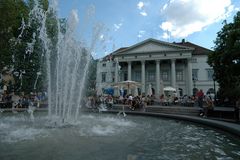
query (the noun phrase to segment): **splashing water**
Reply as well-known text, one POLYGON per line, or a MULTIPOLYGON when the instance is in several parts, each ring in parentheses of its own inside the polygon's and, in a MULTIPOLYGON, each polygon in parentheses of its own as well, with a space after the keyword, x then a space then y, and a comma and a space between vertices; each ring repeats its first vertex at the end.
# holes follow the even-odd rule
MULTIPOLYGON (((50 118, 54 116, 58 116, 64 119, 70 119, 73 117, 77 120, 79 113, 79 109, 81 108, 81 104, 84 91, 85 82, 91 58, 91 54, 96 46, 97 38, 101 31, 101 26, 96 26, 92 34, 92 39, 90 44, 88 45, 82 42, 77 41, 74 37, 76 28, 79 22, 77 11, 73 9, 68 19, 65 28, 65 33, 61 32, 62 27, 59 20, 56 16, 54 17, 57 21, 57 42, 55 43, 49 38, 47 30, 47 15, 52 12, 56 13, 56 5, 55 1, 52 2, 46 12, 37 0, 34 1, 35 4, 29 15, 30 18, 28 24, 22 23, 20 36, 18 38, 20 39, 26 27, 25 26, 29 26, 36 21, 40 23, 36 33, 33 34, 32 41, 28 43, 27 47, 25 51, 26 54, 32 54, 34 49, 34 45, 37 38, 41 41, 42 45, 42 49, 45 60, 44 64, 46 65, 47 76, 47 80, 46 82, 48 87, 47 91, 48 95, 48 115, 50 118)), ((41 71, 38 71, 36 81, 35 79, 34 89, 36 89, 37 82, 40 75, 41 71)), ((22 74, 20 77, 22 78, 22 74)))

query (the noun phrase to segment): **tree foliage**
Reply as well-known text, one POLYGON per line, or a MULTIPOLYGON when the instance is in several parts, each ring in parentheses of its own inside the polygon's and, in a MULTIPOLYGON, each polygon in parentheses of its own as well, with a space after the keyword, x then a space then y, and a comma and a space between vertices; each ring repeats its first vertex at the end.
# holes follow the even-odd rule
POLYGON ((16 38, 17 38, 20 33, 19 27, 21 26, 22 20, 23 19, 27 20, 29 10, 26 4, 23 0, 1 0, 0 3, 0 61, 1 59, 0 65, 0 69, 4 68, 2 67, 10 66, 12 61, 12 60, 11 39, 16 38))
MULTIPOLYGON (((40 32, 40 28, 42 23, 41 19, 34 18, 30 19, 35 16, 31 12, 35 5, 35 0, 2 0, 0 3, 0 29, 1 27, 0 36, 0 71, 5 67, 11 68, 15 81, 14 89, 20 91, 30 92, 34 90, 37 91, 42 90, 47 87, 44 82, 46 78, 46 71, 45 58, 44 56, 46 51, 44 49, 42 40, 39 37, 40 32), (38 77, 39 72, 42 74, 38 77), (38 78, 37 84, 35 83, 38 78)), ((55 52, 56 54, 57 34, 58 36, 57 14, 51 9, 48 8, 49 4, 48 0, 37 0, 39 6, 42 10, 47 16, 45 25, 47 34, 51 42, 50 49, 52 53, 50 59, 53 65, 56 59, 55 52)))
MULTIPOLYGON (((58 19, 56 11, 49 7, 49 0, 0 0, 0 71, 7 66, 14 78, 15 83, 11 85, 14 90, 19 92, 23 91, 28 93, 34 91, 42 91, 46 89, 48 85, 46 81, 47 75, 47 66, 46 62, 47 56, 45 55, 50 55, 49 59, 51 68, 50 72, 51 76, 54 76, 56 67, 58 44, 58 32, 62 32, 63 36, 66 34, 67 19, 58 19), (44 46, 47 42, 48 50, 44 46), (40 8, 36 8, 37 5, 40 8)), ((88 78, 87 91, 94 91, 96 75, 96 63, 92 60, 88 78)), ((82 58, 86 58, 87 56, 83 54, 82 58)), ((82 68, 86 63, 81 63, 82 68)))
POLYGON ((232 23, 228 23, 224 20, 224 25, 221 30, 217 33, 217 37, 215 41, 214 53, 209 54, 208 60, 208 64, 213 67, 215 76, 218 83, 219 83, 220 89, 220 94, 225 97, 227 96, 231 98, 231 99, 235 99, 238 96, 240 96, 240 12, 239 12, 235 15, 234 19, 232 23))

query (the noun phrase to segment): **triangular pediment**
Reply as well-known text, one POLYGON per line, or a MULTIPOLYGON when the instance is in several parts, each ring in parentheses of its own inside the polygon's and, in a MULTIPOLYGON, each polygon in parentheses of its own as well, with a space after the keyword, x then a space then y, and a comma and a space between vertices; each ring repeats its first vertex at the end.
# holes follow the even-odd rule
POLYGON ((144 41, 136 44, 132 46, 122 50, 121 51, 116 53, 118 55, 126 54, 143 53, 163 52, 175 51, 188 50, 193 50, 193 48, 177 45, 170 43, 157 40, 153 39, 148 39, 144 41))

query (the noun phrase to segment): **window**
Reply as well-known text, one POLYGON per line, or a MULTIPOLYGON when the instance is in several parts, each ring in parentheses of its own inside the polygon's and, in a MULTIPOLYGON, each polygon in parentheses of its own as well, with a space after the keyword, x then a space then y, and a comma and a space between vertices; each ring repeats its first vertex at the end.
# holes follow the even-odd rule
POLYGON ((191 61, 193 63, 197 63, 197 58, 192 58, 191 61))
POLYGON ((103 63, 102 66, 105 67, 106 67, 106 63, 103 63))
POLYGON ((124 72, 124 81, 127 81, 128 79, 128 73, 126 72, 124 72))
POLYGON ((116 65, 115 61, 113 64, 112 62, 112 67, 115 67, 116 65))
POLYGON ((163 70, 161 73, 162 80, 165 81, 169 81, 169 70, 163 70))
POLYGON ((106 82, 106 72, 102 72, 102 82, 106 82))
POLYGON ((198 80, 198 70, 200 69, 192 69, 192 80, 194 81, 198 80))
POLYGON ((134 80, 137 81, 141 81, 141 71, 138 71, 134 72, 134 80))
POLYGON ((207 76, 208 80, 213 80, 213 73, 214 73, 213 69, 206 69, 207 71, 207 76))
POLYGON ((148 74, 148 78, 147 76, 148 80, 149 81, 155 81, 156 80, 155 77, 155 72, 153 71, 149 71, 148 74))
POLYGON ((176 80, 179 81, 183 81, 183 70, 177 70, 176 73, 176 80))
POLYGON ((115 72, 110 73, 112 74, 112 82, 115 82, 115 72))

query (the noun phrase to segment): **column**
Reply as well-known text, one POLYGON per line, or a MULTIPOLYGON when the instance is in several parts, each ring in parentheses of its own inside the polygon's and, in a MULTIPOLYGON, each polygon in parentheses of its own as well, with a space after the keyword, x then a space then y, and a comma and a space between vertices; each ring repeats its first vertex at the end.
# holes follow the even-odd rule
POLYGON ((186 82, 189 82, 185 84, 188 84, 188 88, 187 86, 188 90, 188 95, 192 95, 193 94, 192 90, 193 91, 192 85, 193 87, 192 76, 192 65, 190 57, 188 60, 187 58, 187 65, 188 77, 188 81, 186 82))
POLYGON ((156 60, 156 92, 155 93, 157 98, 159 98, 160 92, 160 60, 156 60))
POLYGON ((176 60, 175 59, 171 59, 171 84, 174 89, 176 86, 176 75, 175 62, 176 60))
POLYGON ((128 64, 128 80, 131 80, 131 61, 129 61, 128 64))
POLYGON ((118 60, 117 58, 115 61, 115 83, 119 82, 118 81, 118 69, 119 65, 118 60))
POLYGON ((141 88, 142 93, 145 93, 145 61, 141 61, 141 76, 142 90, 141 88))

